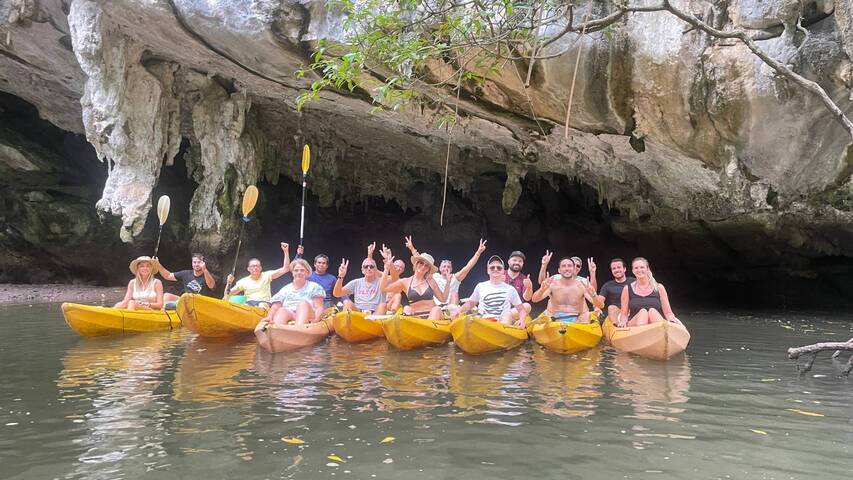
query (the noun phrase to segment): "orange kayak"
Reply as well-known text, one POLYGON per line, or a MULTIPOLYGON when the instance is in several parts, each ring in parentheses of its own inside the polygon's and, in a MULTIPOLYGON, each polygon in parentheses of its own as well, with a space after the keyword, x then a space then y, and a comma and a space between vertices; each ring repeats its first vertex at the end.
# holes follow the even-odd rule
POLYGON ((294 350, 319 343, 332 333, 329 320, 325 319, 318 322, 301 325, 279 325, 266 322, 259 323, 254 330, 258 343, 264 349, 274 353, 294 350))
POLYGON ((184 326, 201 336, 208 337, 228 337, 251 334, 259 322, 267 313, 266 309, 233 303, 229 301, 214 298, 196 294, 183 294, 178 301, 177 312, 184 326))
POLYGON ((685 350, 690 340, 690 334, 684 326, 678 323, 665 321, 639 326, 617 327, 608 317, 603 324, 604 336, 611 345, 618 350, 651 359, 660 360, 667 360, 685 350))

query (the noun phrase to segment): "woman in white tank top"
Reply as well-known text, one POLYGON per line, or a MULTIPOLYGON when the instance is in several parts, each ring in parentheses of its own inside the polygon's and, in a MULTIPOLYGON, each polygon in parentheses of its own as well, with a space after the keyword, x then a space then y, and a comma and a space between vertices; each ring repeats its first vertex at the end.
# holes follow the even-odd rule
POLYGON ((159 261, 146 256, 141 256, 131 262, 129 267, 131 272, 135 274, 135 278, 128 283, 126 294, 123 300, 115 305, 116 308, 157 310, 163 308, 163 287, 162 282, 158 279, 154 278, 154 274, 159 270, 159 261))

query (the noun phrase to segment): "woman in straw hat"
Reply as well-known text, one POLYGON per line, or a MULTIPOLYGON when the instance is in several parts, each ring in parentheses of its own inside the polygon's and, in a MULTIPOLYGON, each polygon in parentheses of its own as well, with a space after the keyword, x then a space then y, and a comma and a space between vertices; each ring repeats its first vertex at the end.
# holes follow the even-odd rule
POLYGON ((140 256, 131 262, 129 266, 130 271, 136 276, 130 281, 128 285, 126 294, 123 300, 115 305, 116 308, 147 310, 158 310, 164 307, 163 298, 164 294, 162 282, 158 279, 154 278, 154 274, 159 270, 159 263, 157 259, 146 256, 140 256))
POLYGON ((444 290, 436 283, 433 276, 438 270, 431 255, 423 252, 410 258, 415 273, 410 277, 398 278, 397 271, 393 266, 394 258, 391 251, 383 245, 381 253, 384 260, 385 266, 380 286, 382 293, 390 294, 401 293, 407 297, 409 303, 404 309, 404 314, 432 320, 440 320, 444 317, 441 308, 434 303, 433 296, 442 303, 446 302, 450 287, 450 282, 446 282, 444 290))

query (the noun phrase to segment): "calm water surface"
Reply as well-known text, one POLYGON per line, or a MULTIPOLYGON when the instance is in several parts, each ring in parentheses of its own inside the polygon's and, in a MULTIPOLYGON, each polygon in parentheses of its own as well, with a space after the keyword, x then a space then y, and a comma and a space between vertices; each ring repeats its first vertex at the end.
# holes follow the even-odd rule
POLYGON ((98 339, 79 338, 64 324, 58 305, 0 308, 0 477, 8 479, 231 478, 410 478, 414 479, 569 478, 703 478, 832 479, 851 478, 853 434, 853 380, 835 378, 846 361, 819 360, 811 373, 801 377, 784 353, 788 346, 853 337, 853 318, 789 314, 772 315, 696 312, 683 316, 694 337, 686 353, 666 363, 647 361, 600 348, 575 356, 558 356, 529 343, 516 351, 484 357, 470 357, 448 346, 411 352, 397 352, 381 342, 351 346, 333 337, 326 344, 292 353, 272 355, 257 348, 255 342, 210 342, 183 331, 98 339), (299 438, 303 444, 287 443, 282 439, 299 438))

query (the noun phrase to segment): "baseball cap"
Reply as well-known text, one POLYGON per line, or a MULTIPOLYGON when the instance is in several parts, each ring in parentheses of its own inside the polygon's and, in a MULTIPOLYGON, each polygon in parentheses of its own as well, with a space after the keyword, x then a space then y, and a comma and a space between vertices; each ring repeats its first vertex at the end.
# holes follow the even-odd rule
POLYGON ((520 251, 516 250, 517 251, 513 251, 510 255, 509 258, 516 257, 516 256, 521 258, 522 260, 526 260, 526 257, 524 253, 520 251))
POLYGON ((504 263, 500 256, 494 255, 492 255, 488 260, 487 265, 493 263, 494 261, 498 261, 503 267, 504 263))

